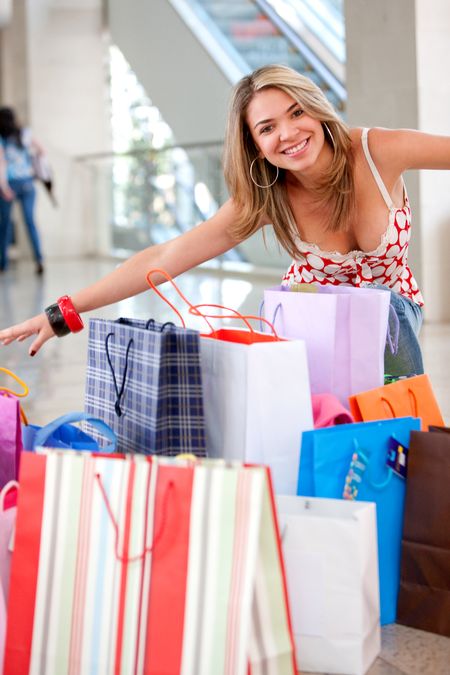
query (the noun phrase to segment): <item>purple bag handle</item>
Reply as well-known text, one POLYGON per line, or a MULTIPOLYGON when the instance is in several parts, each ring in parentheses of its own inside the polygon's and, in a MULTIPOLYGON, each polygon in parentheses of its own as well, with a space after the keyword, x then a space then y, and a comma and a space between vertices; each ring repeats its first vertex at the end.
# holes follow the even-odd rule
POLYGON ((398 316, 395 309, 392 305, 389 305, 389 319, 392 319, 394 326, 394 334, 392 338, 390 331, 390 321, 388 321, 388 328, 386 340, 392 355, 396 355, 398 351, 400 324, 398 316))
MULTIPOLYGON (((277 317, 277 315, 281 308, 281 303, 278 303, 276 307, 271 321, 269 322, 274 326, 275 326, 275 322, 277 317)), ((259 312, 258 312, 260 317, 263 318, 262 316, 265 302, 262 300, 259 307, 259 312)), ((260 331, 264 333, 264 326, 262 321, 260 321, 260 331)))

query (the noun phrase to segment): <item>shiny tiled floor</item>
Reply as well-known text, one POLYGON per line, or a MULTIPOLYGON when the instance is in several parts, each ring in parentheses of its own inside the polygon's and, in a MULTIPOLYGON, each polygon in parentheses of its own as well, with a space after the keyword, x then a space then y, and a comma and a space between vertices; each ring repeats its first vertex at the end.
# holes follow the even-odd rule
MULTIPOLYGON (((27 354, 27 346, 23 344, 0 348, 0 365, 9 368, 25 380, 31 390, 24 406, 31 423, 44 424, 65 412, 83 409, 85 367, 87 343, 87 330, 77 335, 52 340, 32 359, 27 354)), ((35 314, 62 294, 72 292, 111 270, 115 263, 109 261, 76 260, 49 263, 43 279, 35 277, 31 263, 22 262, 0 277, 0 326, 4 327, 35 314)), ((450 639, 392 624, 382 629, 382 653, 370 670, 368 675, 450 675, 450 639)), ((192 301, 219 303, 238 309, 243 313, 257 313, 263 289, 278 282, 279 276, 275 274, 255 277, 201 269, 182 276, 178 283, 183 291, 192 301)), ((422 333, 422 343, 426 370, 429 374, 446 422, 450 425, 450 325, 425 324, 422 333)), ((152 316, 162 321, 173 320, 173 313, 161 300, 149 291, 137 297, 95 312, 95 316, 107 317, 130 316, 145 318, 152 316)), ((182 304, 172 289, 167 289, 168 296, 181 310, 182 304)), ((191 317, 188 321, 189 325, 196 326, 196 320, 191 317)))

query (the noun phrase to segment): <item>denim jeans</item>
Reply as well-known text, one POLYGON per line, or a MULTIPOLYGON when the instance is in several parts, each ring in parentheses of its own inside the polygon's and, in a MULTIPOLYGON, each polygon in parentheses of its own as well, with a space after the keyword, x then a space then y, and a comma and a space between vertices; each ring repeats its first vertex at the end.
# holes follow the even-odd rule
POLYGON ((21 206, 25 223, 32 248, 34 257, 37 263, 42 263, 42 256, 39 237, 34 218, 34 209, 36 194, 33 179, 9 180, 10 188, 15 192, 15 197, 13 201, 6 201, 0 194, 0 269, 6 269, 8 265, 8 248, 11 241, 12 231, 11 211, 14 200, 18 200, 21 206))
MULTIPOLYGON (((423 374, 424 369, 421 350, 418 338, 423 319, 423 315, 421 307, 404 296, 380 284, 368 284, 369 287, 387 289, 391 294, 390 305, 397 315, 399 324, 398 347, 395 354, 392 354, 390 346, 386 344, 384 361, 385 365, 385 374, 400 376, 404 375, 409 376, 423 374)), ((389 329, 391 336, 395 331, 395 323, 390 315, 389 329)))

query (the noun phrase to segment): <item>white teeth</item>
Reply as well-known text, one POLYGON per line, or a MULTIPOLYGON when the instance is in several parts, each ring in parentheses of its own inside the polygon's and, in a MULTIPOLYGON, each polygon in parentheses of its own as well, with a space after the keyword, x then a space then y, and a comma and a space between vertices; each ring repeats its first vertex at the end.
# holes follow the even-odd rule
POLYGON ((308 139, 305 139, 303 142, 294 147, 287 149, 282 153, 286 154, 293 154, 299 151, 305 147, 307 143, 308 139))

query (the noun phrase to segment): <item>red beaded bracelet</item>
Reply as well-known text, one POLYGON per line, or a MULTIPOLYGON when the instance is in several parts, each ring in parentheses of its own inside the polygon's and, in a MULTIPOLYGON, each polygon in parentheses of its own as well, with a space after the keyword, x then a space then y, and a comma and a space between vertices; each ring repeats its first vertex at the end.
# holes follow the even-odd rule
POLYGON ((70 297, 66 295, 59 298, 57 301, 58 306, 70 331, 74 333, 81 331, 84 327, 84 325, 80 315, 75 309, 72 301, 70 297))

